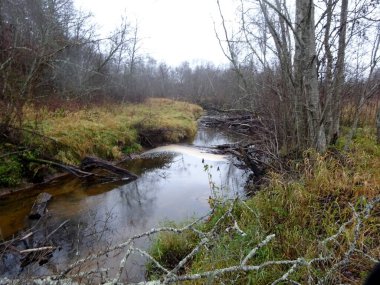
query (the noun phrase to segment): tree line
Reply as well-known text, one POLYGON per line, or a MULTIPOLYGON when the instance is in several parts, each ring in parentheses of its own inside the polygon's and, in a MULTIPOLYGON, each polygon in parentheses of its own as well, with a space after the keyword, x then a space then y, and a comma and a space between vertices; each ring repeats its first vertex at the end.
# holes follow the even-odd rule
POLYGON ((126 17, 120 18, 120 25, 106 37, 99 37, 95 26, 91 25, 91 15, 74 9, 73 0, 2 0, 0 4, 0 130, 5 133, 11 126, 22 124, 24 105, 33 104, 37 107, 45 106, 52 108, 121 102, 140 101, 148 97, 165 97, 190 101, 225 110, 239 110, 253 113, 265 123, 269 139, 276 142, 272 151, 277 153, 312 147, 322 152, 340 136, 341 119, 349 117, 352 131, 348 136, 352 138, 363 114, 367 114, 368 109, 376 109, 379 99, 380 72, 378 68, 380 36, 379 2, 371 0, 359 0, 352 2, 345 0, 297 0, 294 6, 283 0, 260 0, 256 1, 240 0, 237 14, 239 19, 232 29, 224 18, 222 1, 215 1, 221 15, 216 25, 216 36, 230 65, 219 67, 209 64, 193 66, 186 62, 176 67, 169 66, 141 53, 140 49, 143 43, 139 38, 138 27, 130 23, 126 17))
POLYGON ((125 16, 120 19, 120 25, 106 37, 98 37, 96 29, 91 23, 91 15, 75 10, 72 0, 5 0, 0 3, 0 125, 4 127, 22 122, 23 106, 31 103, 37 106, 48 106, 54 108, 71 104, 105 103, 113 101, 140 101, 148 97, 163 97, 186 99, 199 102, 210 99, 220 103, 228 98, 234 91, 233 80, 234 74, 227 68, 220 68, 209 64, 202 66, 192 67, 186 62, 177 67, 171 67, 139 52, 142 43, 138 36, 138 27, 131 24, 125 16))
POLYGON ((220 42, 226 42, 224 53, 231 63, 232 68, 240 78, 239 86, 243 92, 241 100, 245 106, 250 105, 252 110, 267 120, 273 140, 278 142, 275 152, 279 153, 279 148, 289 151, 296 147, 300 149, 311 147, 323 152, 329 144, 334 144, 340 135, 341 119, 346 108, 352 107, 351 130, 347 142, 351 140, 367 103, 378 105, 380 74, 378 69, 380 33, 379 1, 363 0, 354 1, 342 0, 298 0, 292 3, 282 0, 239 1, 239 29, 232 31, 223 17, 222 1, 217 0, 221 19, 222 31, 218 36, 220 42))

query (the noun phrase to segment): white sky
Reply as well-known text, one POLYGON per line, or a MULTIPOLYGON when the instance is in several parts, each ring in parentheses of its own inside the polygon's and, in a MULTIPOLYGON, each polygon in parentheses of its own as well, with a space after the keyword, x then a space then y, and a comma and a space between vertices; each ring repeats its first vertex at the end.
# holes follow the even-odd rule
MULTIPOLYGON (((172 66, 178 65, 184 61, 187 61, 193 64, 205 62, 211 62, 217 65, 226 64, 227 60, 224 56, 215 35, 213 22, 220 23, 216 0, 108 0, 104 1, 96 0, 74 0, 76 7, 91 12, 100 28, 99 32, 103 34, 111 30, 120 23, 121 15, 125 14, 131 23, 137 22, 139 29, 138 35, 141 40, 140 44, 141 48, 140 53, 147 54, 159 61, 163 61, 172 66)), ((231 18, 234 12, 233 0, 222 0, 221 3, 226 18, 231 18)))

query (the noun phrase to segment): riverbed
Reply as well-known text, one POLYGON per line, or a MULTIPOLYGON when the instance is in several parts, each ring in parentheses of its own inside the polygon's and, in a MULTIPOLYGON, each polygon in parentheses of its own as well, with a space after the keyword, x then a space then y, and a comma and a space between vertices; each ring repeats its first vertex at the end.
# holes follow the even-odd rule
MULTIPOLYGON (((206 152, 207 147, 228 143, 233 143, 239 139, 229 133, 209 128, 200 127, 194 140, 191 144, 169 145, 147 151, 138 158, 126 162, 120 165, 140 176, 138 179, 130 183, 118 182, 99 184, 90 184, 71 176, 53 182, 48 185, 40 186, 38 190, 50 193, 54 196, 48 206, 48 216, 43 220, 45 232, 52 231, 64 223, 58 237, 54 237, 54 243, 59 244, 59 248, 53 252, 53 256, 46 264, 41 266, 33 262, 21 270, 17 255, 10 254, 3 256, 3 265, 0 269, 0 275, 9 277, 32 276, 57 273, 78 259, 124 241, 132 236, 171 221, 179 222, 193 219, 205 215, 210 209, 209 198, 225 199, 244 195, 244 187, 247 175, 244 171, 234 166, 229 157, 206 152)), ((0 232, 3 238, 8 239, 17 234, 22 234, 23 230, 32 227, 41 228, 41 225, 33 224, 26 218, 36 197, 20 198, 13 201, 0 203, 0 232)), ((130 258, 127 268, 127 275, 123 277, 126 281, 144 281, 145 269, 145 260, 140 257, 130 258)), ((118 268, 122 255, 111 255, 102 261, 107 268, 118 268)), ((28 246, 33 246, 42 237, 40 233, 32 236, 28 241, 28 246)), ((141 240, 137 245, 143 248, 149 247, 150 240, 141 240)))

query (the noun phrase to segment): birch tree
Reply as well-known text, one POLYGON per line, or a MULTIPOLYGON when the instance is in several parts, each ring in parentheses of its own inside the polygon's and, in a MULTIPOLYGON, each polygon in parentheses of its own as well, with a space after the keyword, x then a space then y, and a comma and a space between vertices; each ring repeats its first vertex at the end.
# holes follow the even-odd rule
MULTIPOLYGON (((284 0, 261 0, 255 1, 241 0, 239 9, 241 14, 240 31, 231 37, 225 20, 221 16, 221 35, 224 35, 225 51, 235 71, 239 67, 239 76, 252 76, 256 78, 246 91, 252 98, 251 110, 271 122, 267 129, 274 130, 283 150, 287 152, 296 149, 300 150, 311 147, 320 152, 325 151, 328 145, 335 142, 339 136, 340 122, 347 72, 347 58, 358 49, 370 51, 373 46, 377 49, 376 45, 365 39, 373 37, 379 13, 379 4, 374 1, 362 0, 351 3, 347 0, 319 0, 316 6, 313 0, 296 0, 294 7, 284 0), (247 57, 256 65, 254 69, 247 68, 247 57), (232 46, 241 53, 232 55, 232 46), (255 70, 256 74, 248 74, 243 70, 255 70), (266 78, 263 82, 257 78, 266 78)), ((368 72, 361 75, 368 79, 368 72)), ((362 58, 363 63, 369 59, 362 58)))
POLYGON ((315 35, 314 4, 312 0, 297 0, 296 5, 295 33, 294 31, 295 41, 294 70, 294 79, 296 102, 296 113, 307 113, 303 118, 303 127, 306 140, 306 145, 313 146, 319 151, 324 151, 326 148, 326 141, 324 123, 321 119, 321 107, 320 96, 318 86, 317 63, 315 35))

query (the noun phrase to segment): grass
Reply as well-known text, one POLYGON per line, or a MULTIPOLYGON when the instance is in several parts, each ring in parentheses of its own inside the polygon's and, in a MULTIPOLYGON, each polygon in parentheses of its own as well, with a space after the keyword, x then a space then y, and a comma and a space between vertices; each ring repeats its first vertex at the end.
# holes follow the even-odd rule
MULTIPOLYGON (((92 155, 111 160, 117 160, 130 153, 141 151, 141 135, 146 139, 154 140, 160 143, 176 143, 193 137, 197 131, 196 119, 202 114, 202 108, 194 104, 166 99, 152 98, 140 104, 127 103, 120 105, 115 104, 99 107, 94 107, 73 111, 69 111, 62 108, 52 111, 45 109, 36 109, 31 106, 25 107, 25 119, 20 144, 30 149, 26 154, 34 157, 47 156, 69 164, 79 164, 83 157, 92 155)), ((20 148, 13 146, 7 149, 4 145, 0 145, 0 155, 5 154, 6 158, 0 162, 0 187, 14 187, 21 183, 23 175, 27 176, 42 172, 40 168, 33 165, 26 164, 18 154, 7 155, 20 148)))
POLYGON ((13 157, 6 157, 0 161, 0 185, 4 186, 5 187, 12 187, 17 185, 21 182, 22 176, 22 166, 18 160, 13 157))
MULTIPOLYGON (((319 256, 322 252, 332 254, 335 259, 322 263, 315 263, 308 271, 305 267, 301 267, 290 275, 291 279, 303 284, 307 284, 308 272, 314 278, 313 285, 319 277, 324 276, 332 266, 344 257, 353 242, 358 250, 352 254, 347 265, 334 271, 328 276, 324 284, 362 284, 368 272, 374 264, 362 253, 368 254, 378 260, 380 256, 380 206, 375 207, 370 218, 363 221, 363 225, 358 235, 358 239, 354 241, 354 231, 356 223, 351 223, 335 242, 329 242, 325 248, 321 248, 321 241, 337 233, 341 225, 351 219, 353 215, 352 206, 358 213, 365 208, 367 202, 380 195, 380 146, 375 144, 374 130, 369 128, 360 128, 349 152, 333 149, 322 155, 309 151, 304 152, 302 161, 293 162, 293 169, 299 174, 296 178, 279 173, 269 173, 270 184, 245 202, 240 202, 235 205, 232 212, 239 226, 247 234, 243 237, 235 232, 221 230, 208 247, 197 254, 187 268, 187 273, 202 272, 240 264, 249 251, 265 238, 269 234, 276 234, 275 239, 266 246, 260 249, 250 261, 250 265, 257 265, 270 260, 279 260, 296 259, 300 257, 311 259, 319 256)), ((223 275, 221 279, 201 280, 198 284, 218 284, 222 281, 226 284, 270 284, 284 274, 291 267, 287 266, 271 266, 257 272, 228 274, 223 275)), ((168 258, 171 250, 163 251, 161 245, 170 243, 171 236, 161 236, 151 249, 152 255, 160 261, 168 258), (158 255, 157 247, 161 248, 158 255)), ((211 229, 226 209, 222 207, 218 209, 208 222, 199 226, 201 230, 211 229)), ((224 228, 233 226, 232 218, 224 221, 224 228)), ((190 244, 194 244, 194 240, 190 239, 190 244)), ((176 252, 181 252, 176 245, 176 252)), ((187 246, 186 240, 181 243, 187 246)))
MULTIPOLYGON (((59 160, 70 163, 77 163, 79 159, 87 155, 94 155, 108 159, 119 159, 125 154, 137 151, 141 149, 139 138, 140 133, 156 131, 163 134, 162 142, 177 142, 194 136, 196 132, 196 120, 200 115, 203 109, 193 104, 165 99, 154 98, 140 104, 113 105, 101 107, 93 107, 88 109, 71 112, 60 109, 54 112, 43 111, 39 115, 39 127, 42 133, 51 138, 60 145, 67 146, 59 150, 55 156, 59 160)), ((27 110, 28 124, 33 126, 34 110, 27 110)))

